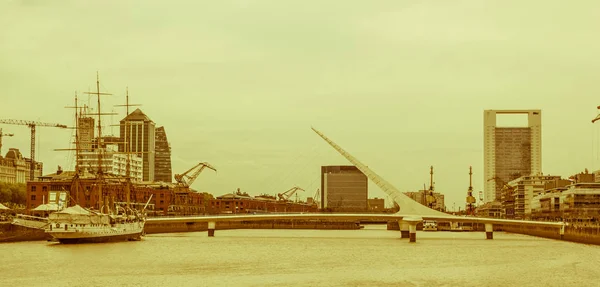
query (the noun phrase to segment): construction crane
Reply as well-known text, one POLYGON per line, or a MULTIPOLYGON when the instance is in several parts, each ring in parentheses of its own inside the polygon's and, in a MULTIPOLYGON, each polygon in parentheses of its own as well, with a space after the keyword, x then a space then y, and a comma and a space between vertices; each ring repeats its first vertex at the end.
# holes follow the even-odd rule
POLYGON ((2 137, 5 136, 11 136, 11 137, 15 135, 11 133, 12 134, 4 134, 1 128, 0 129, 0 158, 2 154, 1 150, 2 148, 2 137))
POLYGON ((4 119, 6 120, 0 120, 0 124, 27 125, 31 130, 31 140, 30 155, 31 159, 30 168, 30 181, 34 181, 35 159, 35 134, 36 126, 50 127, 67 128, 67 125, 49 123, 45 123, 32 121, 18 120, 4 119))
POLYGON ((174 177, 178 185, 185 188, 189 187, 196 179, 201 172, 206 168, 212 169, 216 172, 217 171, 213 166, 206 162, 202 162, 191 168, 182 174, 175 174, 174 177), (191 175, 187 175, 190 174, 191 172, 191 175))
POLYGON ((313 202, 318 206, 319 206, 320 200, 320 189, 317 189, 313 197, 313 202))
POLYGON ((279 200, 286 201, 288 201, 290 197, 296 193, 296 191, 300 190, 301 191, 305 191, 305 190, 297 186, 296 186, 292 188, 283 193, 279 193, 278 196, 279 200))

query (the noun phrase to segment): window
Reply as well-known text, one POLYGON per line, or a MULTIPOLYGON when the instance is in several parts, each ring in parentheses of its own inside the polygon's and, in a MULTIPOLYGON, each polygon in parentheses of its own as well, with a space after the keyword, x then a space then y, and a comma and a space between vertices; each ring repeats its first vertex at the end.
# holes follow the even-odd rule
POLYGON ((36 191, 36 186, 31 186, 31 191, 34 192, 36 191))
POLYGON ((31 195, 31 200, 34 201, 36 200, 36 195, 31 195))
POLYGON ((47 190, 47 186, 43 186, 42 189, 42 191, 46 192, 47 190))

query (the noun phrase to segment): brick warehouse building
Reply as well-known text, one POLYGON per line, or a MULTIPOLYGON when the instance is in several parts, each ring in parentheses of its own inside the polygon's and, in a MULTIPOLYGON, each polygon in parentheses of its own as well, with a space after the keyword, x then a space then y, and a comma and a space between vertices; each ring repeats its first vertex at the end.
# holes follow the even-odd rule
POLYGON ((210 204, 207 208, 208 213, 213 214, 221 214, 256 213, 279 212, 316 212, 318 208, 316 205, 299 202, 284 201, 273 198, 263 197, 260 196, 256 197, 249 196, 245 194, 235 193, 229 193, 218 197, 210 201, 210 204))
MULTIPOLYGON (((272 198, 254 197, 235 194, 228 194, 215 198, 210 194, 191 191, 187 192, 180 192, 174 184, 156 183, 133 183, 130 192, 130 202, 135 206, 142 207, 148 200, 152 196, 148 209, 150 215, 186 215, 267 212, 317 212, 317 205, 276 200, 272 198)), ((99 209, 100 197, 97 188, 97 180, 93 175, 85 174, 80 177, 78 190, 72 187, 74 172, 59 172, 41 177, 36 181, 27 182, 27 209, 32 209, 49 202, 50 194, 61 191, 68 194, 67 206, 78 204, 85 208, 99 209)), ((126 203, 125 179, 121 177, 108 177, 103 187, 103 193, 116 203, 126 203)))
MULTIPOLYGON (((57 192, 62 191, 68 194, 67 206, 72 206, 78 204, 83 207, 97 209, 99 208, 100 198, 97 187, 97 181, 95 176, 87 174, 80 176, 78 190, 73 186, 73 178, 74 172, 59 172, 55 174, 40 177, 35 181, 27 181, 27 200, 26 205, 27 209, 33 209, 40 205, 48 203, 51 192, 57 192)), ((201 214, 206 212, 206 207, 212 196, 205 193, 188 192, 184 194, 178 192, 177 205, 175 204, 174 186, 161 183, 133 183, 130 190, 130 201, 133 205, 142 206, 152 197, 149 209, 152 213, 166 215, 170 213, 180 214, 201 214)), ((103 189, 103 194, 115 202, 120 203, 126 202, 125 178, 119 177, 107 177, 103 189)))

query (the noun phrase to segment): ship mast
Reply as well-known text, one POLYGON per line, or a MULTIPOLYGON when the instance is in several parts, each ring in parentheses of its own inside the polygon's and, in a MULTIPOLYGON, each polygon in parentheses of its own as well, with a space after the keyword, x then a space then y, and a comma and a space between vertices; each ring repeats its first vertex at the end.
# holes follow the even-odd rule
POLYGON ((130 210, 130 204, 131 182, 131 163, 130 165, 131 160, 130 143, 127 139, 128 139, 128 129, 129 124, 128 120, 129 112, 129 106, 140 106, 137 104, 129 104, 129 100, 128 87, 126 89, 126 101, 125 105, 115 105, 118 106, 124 106, 126 109, 126 114, 124 126, 125 126, 123 142, 124 146, 124 150, 126 154, 126 187, 125 185, 126 193, 126 202, 127 210, 130 210))
POLYGON ((78 198, 79 191, 78 190, 79 181, 77 180, 79 177, 79 137, 78 133, 79 127, 79 123, 78 102, 77 93, 75 93, 75 107, 74 105, 75 113, 75 172, 74 179, 75 179, 73 182, 75 186, 74 189, 75 195, 75 199, 78 204, 79 201, 79 196, 78 198))
MULTIPOLYGON (((108 199, 104 200, 103 197, 104 195, 102 190, 103 172, 102 168, 103 162, 103 145, 101 117, 102 116, 101 109, 101 102, 100 95, 113 95, 108 93, 101 93, 99 86, 99 75, 97 71, 97 82, 96 80, 97 92, 88 92, 87 94, 93 95, 97 95, 97 106, 98 126, 97 144, 98 160, 98 168, 96 177, 97 179, 97 183, 99 199, 99 203, 98 206, 101 212, 103 207, 108 209, 108 199)), ((108 213, 108 210, 105 211, 108 213)))
MULTIPOLYGON (((75 173, 71 185, 71 190, 75 195, 74 199, 77 205, 79 201, 78 193, 79 181, 78 183, 79 173, 79 132, 78 134, 79 127, 79 123, 80 113, 78 113, 78 96, 76 91, 74 100, 75 104, 74 106, 68 106, 64 108, 75 108, 75 127, 71 127, 75 129, 75 149, 68 148, 66 149, 55 149, 55 151, 67 151, 75 150, 75 173)), ((70 198, 73 199, 74 198, 69 195, 70 198)))
MULTIPOLYGON (((75 159, 76 157, 75 164, 75 174, 77 175, 79 172, 79 136, 78 132, 79 128, 79 119, 80 115, 78 112, 78 100, 77 93, 75 93, 75 107, 74 105, 75 113, 75 159)), ((76 196, 77 198, 77 193, 76 196)))

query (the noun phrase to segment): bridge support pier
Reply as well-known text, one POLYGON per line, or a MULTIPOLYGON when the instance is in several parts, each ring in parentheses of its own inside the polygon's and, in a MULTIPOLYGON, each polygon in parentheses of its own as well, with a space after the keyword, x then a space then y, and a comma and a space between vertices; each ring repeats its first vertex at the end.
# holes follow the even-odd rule
POLYGON ((411 243, 415 243, 416 241, 416 232, 417 226, 416 228, 417 222, 411 222, 409 225, 409 242, 411 243))
POLYGON ((565 225, 563 225, 565 224, 561 225, 560 230, 560 240, 563 240, 564 238, 565 229, 565 225))
POLYGON ((399 221, 399 226, 401 234, 401 238, 409 238, 409 223, 402 220, 399 221))
POLYGON ((485 226, 486 235, 486 239, 493 239, 493 224, 490 223, 486 223, 485 226))
POLYGON ((212 222, 208 222, 208 236, 210 237, 214 237, 216 223, 214 221, 212 222))

